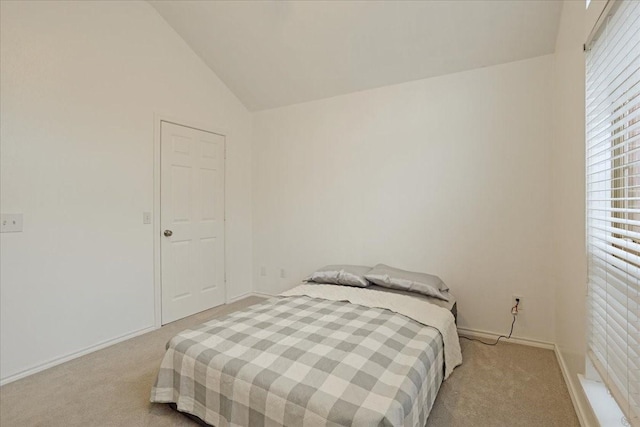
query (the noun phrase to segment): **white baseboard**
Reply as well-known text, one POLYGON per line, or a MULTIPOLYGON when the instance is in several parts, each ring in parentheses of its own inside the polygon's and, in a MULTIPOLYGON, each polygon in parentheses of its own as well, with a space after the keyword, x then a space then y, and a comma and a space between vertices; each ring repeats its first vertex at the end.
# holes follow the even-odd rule
POLYGON ((251 292, 251 295, 263 298, 270 298, 274 296, 275 296, 275 294, 271 294, 262 292, 251 292))
MULTIPOLYGON (((113 339, 107 340, 77 352, 74 352, 38 365, 5 378, 0 379, 0 386, 10 383, 71 360, 124 341, 157 329, 154 325, 113 339)), ((585 409, 576 394, 582 392, 575 389, 574 382, 570 381, 566 364, 562 355, 555 344, 548 342, 524 338, 511 337, 507 342, 554 350, 560 366, 561 371, 568 388, 571 399, 582 427, 591 427, 587 422, 588 417, 585 416, 585 409)), ((466 328, 458 328, 458 332, 462 336, 495 340, 500 334, 466 328)), ((232 303, 251 296, 255 296, 265 298, 273 297, 274 295, 261 292, 248 292, 228 299, 227 304, 232 303)))
POLYGON ((592 427, 592 423, 588 421, 592 418, 588 416, 590 408, 585 408, 583 404, 584 400, 579 398, 580 393, 584 392, 578 389, 574 381, 571 381, 569 371, 564 358, 557 345, 554 345, 554 351, 557 359, 572 402, 579 421, 582 427, 592 427))
POLYGON ((228 299, 227 300, 225 304, 229 304, 234 303, 245 298, 252 296, 253 293, 251 292, 246 292, 242 294, 228 299))
MULTIPOLYGON (((501 342, 506 342, 553 350, 555 347, 555 343, 538 340, 518 337, 512 337, 509 339, 502 339, 501 342)), ((491 332, 459 327, 458 330, 459 335, 474 338, 488 339, 495 341, 501 334, 491 332)))
MULTIPOLYGON (((82 350, 65 355, 48 361, 7 377, 0 379, 0 386, 10 383, 74 359, 102 349, 121 342, 152 331, 159 328, 155 326, 151 326, 146 328, 108 340, 99 343, 82 350)), ((236 296, 227 300, 226 304, 230 304, 251 296, 255 296, 265 298, 269 298, 274 295, 258 292, 246 292, 246 293, 236 296)))
POLYGON ((226 304, 230 304, 241 300, 250 297, 270 298, 274 296, 273 294, 269 294, 260 292, 247 292, 227 300, 226 304))
POLYGON ((101 342, 88 348, 53 359, 5 378, 0 379, 0 386, 10 383, 58 365, 71 360, 110 346, 135 337, 152 331, 158 329, 154 326, 151 326, 112 339, 101 342))

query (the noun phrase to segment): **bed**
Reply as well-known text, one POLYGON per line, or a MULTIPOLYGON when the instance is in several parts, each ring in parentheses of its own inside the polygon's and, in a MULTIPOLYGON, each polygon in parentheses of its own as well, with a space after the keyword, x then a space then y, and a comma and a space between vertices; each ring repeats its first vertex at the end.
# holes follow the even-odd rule
POLYGON ((374 426, 424 426, 442 382, 462 360, 453 313, 455 302, 444 307, 427 299, 379 289, 310 284, 302 284, 289 291, 243 310, 180 333, 169 342, 151 396, 151 402, 174 403, 178 410, 194 416, 213 426, 374 426))

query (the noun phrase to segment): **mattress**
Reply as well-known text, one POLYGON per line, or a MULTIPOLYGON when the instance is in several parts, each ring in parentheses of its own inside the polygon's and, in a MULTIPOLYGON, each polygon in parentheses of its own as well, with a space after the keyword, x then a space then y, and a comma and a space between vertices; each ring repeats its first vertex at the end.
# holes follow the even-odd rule
POLYGON ((445 337, 439 330, 388 309, 300 295, 292 295, 273 298, 244 310, 206 323, 200 327, 182 332, 169 342, 151 396, 151 402, 175 403, 177 409, 218 427, 230 425, 282 425, 289 426, 342 425, 367 426, 373 425, 424 426, 446 371, 445 367, 445 337))

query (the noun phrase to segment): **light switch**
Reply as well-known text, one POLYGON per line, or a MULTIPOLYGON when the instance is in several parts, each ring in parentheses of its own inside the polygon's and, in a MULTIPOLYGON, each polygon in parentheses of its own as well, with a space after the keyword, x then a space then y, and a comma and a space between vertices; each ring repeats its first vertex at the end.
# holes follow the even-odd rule
POLYGON ((1 214, 0 221, 0 232, 22 232, 23 228, 23 214, 1 214))
POLYGON ((151 224, 151 212, 143 212, 143 224, 151 224))

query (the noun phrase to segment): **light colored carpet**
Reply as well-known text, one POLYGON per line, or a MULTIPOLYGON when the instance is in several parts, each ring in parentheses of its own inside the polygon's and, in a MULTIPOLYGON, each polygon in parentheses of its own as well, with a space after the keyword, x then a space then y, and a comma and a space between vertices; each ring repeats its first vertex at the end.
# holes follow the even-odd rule
POLYGON ((486 346, 477 342, 460 339, 464 361, 442 385, 427 423, 427 427, 453 426, 457 427, 476 426, 491 427, 496 426, 543 426, 547 427, 560 426, 565 427, 580 426, 554 352, 549 350, 502 342, 495 346, 486 346))
MULTIPOLYGON (((162 404, 149 404, 149 394, 168 340, 182 330, 259 302, 262 298, 252 297, 235 303, 209 310, 165 326, 158 330, 90 354, 4 386, 0 388, 0 423, 1 427, 18 426, 198 426, 193 421, 162 404)), ((579 426, 553 351, 510 344, 488 347, 462 340, 464 362, 442 386, 428 422, 428 427, 461 426, 579 426)))

